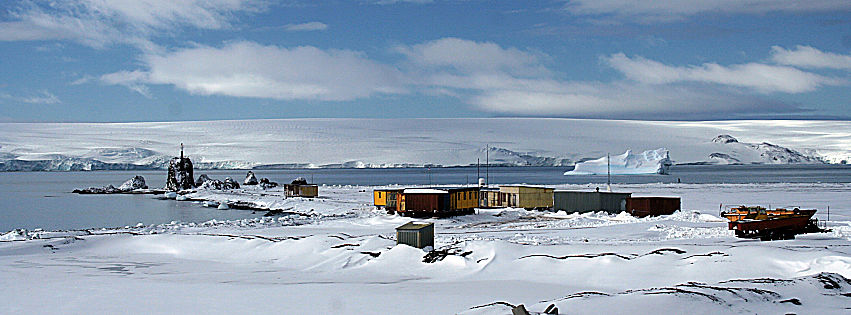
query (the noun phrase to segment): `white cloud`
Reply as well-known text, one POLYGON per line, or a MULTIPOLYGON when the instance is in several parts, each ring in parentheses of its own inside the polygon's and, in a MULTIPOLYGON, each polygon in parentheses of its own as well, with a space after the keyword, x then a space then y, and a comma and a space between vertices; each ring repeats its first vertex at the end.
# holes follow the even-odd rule
POLYGON ((34 95, 22 96, 16 96, 6 93, 0 93, 0 99, 5 99, 17 102, 21 102, 31 104, 57 104, 62 103, 58 97, 46 90, 43 90, 38 93, 34 95))
POLYGON ((441 94, 458 97, 483 110, 495 113, 517 115, 549 115, 583 117, 600 117, 657 119, 662 118, 728 117, 733 114, 793 112, 799 109, 795 106, 769 101, 726 89, 702 87, 670 86, 671 78, 655 84, 629 82, 599 82, 558 80, 545 66, 544 62, 548 57, 514 48, 505 48, 493 43, 484 43, 452 38, 446 38, 416 45, 395 47, 397 51, 405 55, 411 64, 418 66, 412 71, 420 88, 430 92, 437 91, 441 94))
POLYGON ((310 46, 290 47, 269 46, 251 42, 237 42, 218 47, 199 46, 162 53, 150 53, 142 58, 143 70, 117 72, 101 76, 98 80, 105 84, 121 85, 148 96, 147 87, 155 84, 170 85, 193 94, 292 100, 346 101, 387 94, 416 93, 457 98, 485 111, 502 114, 655 119, 722 118, 730 115, 756 113, 785 113, 799 111, 798 107, 748 95, 745 89, 732 89, 728 86, 774 91, 811 89, 827 83, 809 85, 770 78, 774 73, 789 74, 776 69, 800 70, 783 66, 748 65, 727 67, 712 64, 696 67, 674 67, 640 57, 631 59, 622 54, 612 55, 610 62, 625 73, 632 81, 599 82, 562 80, 545 66, 550 57, 529 51, 488 43, 447 38, 414 45, 393 47, 406 58, 398 64, 402 69, 370 59, 361 52, 345 50, 325 50, 310 46), (692 85, 673 84, 685 81, 705 82, 714 84, 692 85), (773 83, 755 83, 758 79, 771 79, 773 83), (763 75, 747 74, 754 71, 763 75))
POLYGON ((251 42, 236 42, 220 48, 203 46, 179 50, 161 55, 153 54, 144 57, 147 69, 143 71, 121 72, 105 75, 101 79, 104 83, 131 86, 139 84, 167 84, 200 95, 219 95, 287 100, 314 100, 337 101, 357 99, 379 94, 405 93, 405 77, 394 68, 368 59, 361 53, 345 50, 324 50, 310 46, 288 48, 266 46, 251 42))
POLYGON ((326 30, 329 26, 321 22, 306 22, 308 23, 294 24, 289 24, 283 27, 287 31, 319 31, 326 30))
POLYGON ((626 0, 571 0, 564 6, 568 12, 578 15, 601 16, 610 16, 620 20, 626 20, 640 22, 671 21, 680 20, 690 16, 706 13, 758 14, 773 12, 785 12, 789 13, 806 12, 827 12, 851 9, 851 2, 844 0, 724 0, 656 1, 626 0))
POLYGON ((851 70, 851 55, 846 55, 824 52, 812 47, 797 45, 794 50, 788 50, 778 46, 772 46, 771 58, 775 63, 786 65, 805 68, 823 68, 830 69, 851 70))
POLYGON ((667 84, 681 82, 695 82, 716 84, 753 89, 765 93, 774 92, 797 93, 812 91, 824 85, 838 85, 844 83, 840 80, 796 69, 792 67, 752 63, 724 66, 714 63, 708 63, 698 66, 689 66, 681 67, 668 65, 641 57, 631 58, 622 53, 617 53, 603 59, 607 64, 624 74, 629 79, 648 84, 667 84))
MULTIPOLYGON (((149 81, 147 72, 140 71, 122 71, 103 75, 99 78, 101 82, 108 85, 119 85, 124 86, 146 97, 151 98, 148 86, 143 83, 149 81)), ((81 84, 88 80, 81 79, 72 83, 81 84)))
POLYGON ((431 67, 446 67, 466 72, 505 72, 523 75, 547 73, 546 69, 541 63, 541 58, 547 58, 543 54, 526 51, 515 48, 503 48, 493 42, 479 42, 456 38, 444 38, 410 46, 397 46, 396 51, 401 53, 418 66, 431 67))
POLYGON ((187 0, 183 1, 163 0, 128 0, 122 1, 100 0, 68 0, 66 1, 23 1, 8 14, 16 20, 0 23, 0 41, 41 40, 68 39, 76 41, 92 47, 99 48, 118 43, 129 44, 148 50, 157 48, 149 39, 154 36, 167 35, 181 27, 192 27, 204 29, 220 29, 230 27, 233 14, 237 12, 252 12, 264 9, 266 5, 260 0, 187 0))
POLYGON ((472 98, 471 103, 484 110, 500 113, 540 116, 605 117, 623 119, 695 119, 729 118, 733 115, 745 116, 751 114, 797 112, 798 107, 722 90, 647 85, 625 82, 604 83, 600 82, 560 82, 550 89, 506 89, 488 90, 472 98))

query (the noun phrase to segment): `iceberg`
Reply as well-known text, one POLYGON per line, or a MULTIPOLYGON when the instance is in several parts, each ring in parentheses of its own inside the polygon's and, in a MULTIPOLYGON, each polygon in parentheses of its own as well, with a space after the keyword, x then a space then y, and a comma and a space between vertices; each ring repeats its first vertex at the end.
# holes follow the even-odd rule
POLYGON ((610 168, 611 174, 616 175, 651 174, 667 174, 668 170, 672 163, 669 158, 669 151, 663 147, 655 150, 648 150, 638 154, 634 154, 628 149, 624 154, 607 157, 602 157, 597 159, 576 163, 574 170, 565 172, 564 175, 592 175, 607 174, 610 168))

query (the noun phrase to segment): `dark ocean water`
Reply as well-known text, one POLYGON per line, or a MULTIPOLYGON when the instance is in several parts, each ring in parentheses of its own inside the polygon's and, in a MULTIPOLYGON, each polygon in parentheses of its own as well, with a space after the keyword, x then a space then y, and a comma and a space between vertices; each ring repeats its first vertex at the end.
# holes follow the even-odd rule
MULTIPOLYGON (((93 186, 118 185, 135 175, 143 175, 151 188, 165 186, 165 171, 96 171, 92 172, 0 172, 0 233, 17 228, 72 229, 134 225, 138 223, 151 224, 167 223, 172 221, 201 222, 212 219, 227 220, 260 217, 263 213, 240 210, 224 211, 201 207, 195 203, 158 200, 149 195, 79 195, 70 193, 73 189, 93 186)), ((476 183, 476 177, 486 178, 490 184, 515 184, 522 183, 543 185, 605 183, 607 176, 564 176, 565 167, 492 167, 488 169, 472 167, 452 168, 362 169, 311 169, 255 170, 258 178, 265 177, 281 183, 289 182, 296 177, 304 177, 314 183, 332 185, 384 185, 391 184, 414 185, 436 185, 476 183)), ((672 166, 669 175, 628 175, 612 176, 612 182, 621 184, 668 183, 717 184, 723 183, 851 183, 851 166, 843 165, 772 166, 758 165, 733 165, 729 166, 672 166)), ((211 171, 196 171, 195 177, 203 173, 219 179, 229 176, 241 182, 247 172, 243 170, 215 170, 211 171)))

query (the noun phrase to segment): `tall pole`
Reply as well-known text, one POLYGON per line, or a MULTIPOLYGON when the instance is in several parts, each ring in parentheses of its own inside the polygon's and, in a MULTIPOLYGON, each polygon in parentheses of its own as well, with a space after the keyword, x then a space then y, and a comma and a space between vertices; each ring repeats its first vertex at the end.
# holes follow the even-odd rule
POLYGON ((489 144, 487 144, 486 147, 486 186, 489 187, 489 144))
POLYGON ((480 177, 480 158, 477 158, 477 175, 476 180, 478 185, 478 181, 480 177))
POLYGON ((611 154, 607 153, 607 189, 610 193, 611 191, 611 180, 610 161, 610 155, 611 154))

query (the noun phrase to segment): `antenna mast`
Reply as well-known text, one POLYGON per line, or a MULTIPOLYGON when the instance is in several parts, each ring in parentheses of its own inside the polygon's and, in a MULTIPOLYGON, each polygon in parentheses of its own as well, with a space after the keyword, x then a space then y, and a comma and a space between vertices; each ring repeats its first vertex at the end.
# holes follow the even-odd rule
POLYGON ((183 160, 184 156, 184 147, 183 143, 180 143, 180 157, 181 161, 183 160))
POLYGON ((610 193, 612 191, 611 188, 611 178, 610 159, 610 155, 611 154, 607 153, 607 189, 610 193))
POLYGON ((486 186, 490 187, 489 186, 489 144, 486 144, 486 186))

